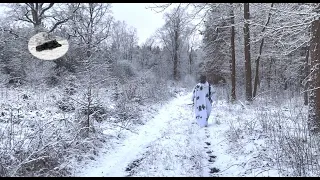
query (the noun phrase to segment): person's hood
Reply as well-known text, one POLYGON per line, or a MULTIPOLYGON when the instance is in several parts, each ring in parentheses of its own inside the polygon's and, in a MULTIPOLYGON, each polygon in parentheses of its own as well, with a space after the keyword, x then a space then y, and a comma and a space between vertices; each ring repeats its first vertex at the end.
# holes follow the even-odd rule
POLYGON ((210 84, 206 81, 205 83, 198 83, 201 85, 205 87, 208 87, 209 85, 210 84))

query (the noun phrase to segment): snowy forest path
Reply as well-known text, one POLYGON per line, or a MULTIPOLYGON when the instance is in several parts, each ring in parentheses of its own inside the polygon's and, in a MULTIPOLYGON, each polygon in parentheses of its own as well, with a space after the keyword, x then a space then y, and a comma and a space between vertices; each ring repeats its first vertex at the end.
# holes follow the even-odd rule
MULTIPOLYGON (((146 176, 211 176, 215 155, 206 153, 209 148, 205 145, 212 144, 208 134, 212 134, 205 128, 200 128, 194 121, 192 106, 188 105, 191 100, 191 94, 187 93, 177 97, 170 101, 161 108, 156 115, 140 128, 137 134, 133 134, 127 138, 117 147, 111 151, 99 157, 99 160, 91 164, 89 168, 83 168, 83 170, 78 176, 92 176, 96 177, 101 176, 107 177, 146 176)), ((208 128, 212 128, 210 125, 208 128)))

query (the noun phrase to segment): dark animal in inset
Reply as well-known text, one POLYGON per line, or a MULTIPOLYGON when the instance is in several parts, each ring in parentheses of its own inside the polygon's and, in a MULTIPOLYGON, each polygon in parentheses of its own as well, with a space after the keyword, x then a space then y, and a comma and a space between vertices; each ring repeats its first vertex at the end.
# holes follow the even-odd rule
POLYGON ((49 41, 37 46, 36 47, 36 51, 37 51, 49 50, 59 47, 63 46, 60 44, 54 39, 54 40, 49 41))

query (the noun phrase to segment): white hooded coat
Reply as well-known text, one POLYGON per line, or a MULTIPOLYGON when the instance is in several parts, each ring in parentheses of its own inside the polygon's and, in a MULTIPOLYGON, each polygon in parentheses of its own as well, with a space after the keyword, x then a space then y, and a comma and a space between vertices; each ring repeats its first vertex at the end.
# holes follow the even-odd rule
POLYGON ((211 94, 209 95, 209 83, 207 82, 205 83, 198 83, 195 87, 193 91, 192 98, 192 100, 194 104, 195 117, 197 122, 200 127, 203 127, 208 125, 208 121, 207 120, 209 117, 211 112, 212 106, 209 97, 210 96, 213 101, 213 88, 210 84, 211 88, 211 94))

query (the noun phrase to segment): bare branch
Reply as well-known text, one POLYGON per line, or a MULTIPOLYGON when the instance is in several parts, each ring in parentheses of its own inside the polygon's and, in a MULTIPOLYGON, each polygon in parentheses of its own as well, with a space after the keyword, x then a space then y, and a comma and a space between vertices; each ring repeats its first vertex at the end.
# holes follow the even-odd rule
POLYGON ((2 31, 6 31, 15 36, 15 38, 18 38, 20 36, 18 35, 14 32, 13 33, 12 29, 4 29, 3 27, 2 31))
POLYGON ((35 11, 34 7, 34 3, 25 3, 27 6, 31 8, 31 10, 35 11))
MULTIPOLYGON (((48 6, 48 7, 45 8, 40 12, 39 17, 43 17, 41 16, 48 10, 53 7, 54 3, 50 3, 48 6)), ((41 7, 43 4, 42 2, 41 7)))
MULTIPOLYGON (((77 7, 72 11, 72 15, 63 20, 56 22, 53 27, 49 30, 49 32, 53 32, 58 26, 68 21, 79 8, 80 7, 80 3, 78 3, 77 7)), ((54 3, 50 3, 52 4, 51 8, 52 7, 54 3)), ((55 19, 54 16, 53 18, 55 19)))
POLYGON ((28 22, 32 22, 30 23, 35 24, 35 22, 28 17, 29 10, 26 8, 26 12, 27 11, 24 15, 27 19, 28 20, 18 19, 20 20, 28 22))
POLYGON ((64 23, 68 21, 70 19, 68 18, 66 19, 65 19, 54 24, 54 25, 49 31, 49 32, 53 32, 59 25, 64 23))
POLYGON ((156 12, 156 13, 160 13, 163 12, 173 4, 171 3, 167 3, 163 5, 157 5, 154 3, 152 3, 156 6, 152 7, 146 7, 146 9, 150 9, 156 12), (158 11, 154 10, 156 9, 161 9, 158 11))

